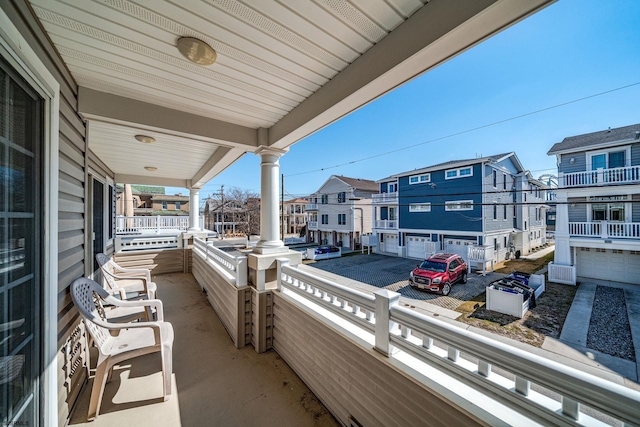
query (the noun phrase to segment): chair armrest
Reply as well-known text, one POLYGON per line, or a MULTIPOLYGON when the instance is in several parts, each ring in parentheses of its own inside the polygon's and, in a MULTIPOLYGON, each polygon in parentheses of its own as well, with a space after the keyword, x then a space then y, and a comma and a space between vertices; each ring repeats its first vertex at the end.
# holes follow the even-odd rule
MULTIPOLYGON (((145 292, 148 292, 148 286, 151 281, 144 277, 140 276, 130 276, 112 275, 114 274, 110 275, 115 278, 117 280, 137 280, 142 281, 145 292)), ((127 287, 134 286, 132 285, 124 285, 126 286, 122 286, 122 288, 126 289, 127 287)))
POLYGON ((117 288, 113 289, 105 289, 109 294, 109 296, 111 296, 115 294, 118 294, 122 300, 125 300, 126 298, 126 290, 123 288, 117 288))
POLYGON ((146 269, 140 269, 126 268, 115 265, 114 269, 118 270, 118 272, 128 273, 139 274, 144 274, 146 278, 149 282, 151 281, 150 272, 150 270, 146 269))
POLYGON ((142 307, 146 306, 156 309, 157 321, 164 321, 163 310, 163 305, 162 301, 158 299, 144 300, 120 300, 111 296, 110 296, 105 299, 106 302, 115 306, 124 307, 142 307))

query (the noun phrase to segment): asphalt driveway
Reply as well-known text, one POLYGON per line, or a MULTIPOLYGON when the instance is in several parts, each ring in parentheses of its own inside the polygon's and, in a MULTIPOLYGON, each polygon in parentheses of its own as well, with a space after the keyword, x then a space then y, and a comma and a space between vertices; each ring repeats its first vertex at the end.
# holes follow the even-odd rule
POLYGON ((415 289, 409 286, 408 280, 409 274, 420 261, 415 259, 408 259, 377 254, 358 254, 310 263, 308 266, 381 288, 395 291, 407 298, 426 301, 444 308, 454 309, 463 302, 467 301, 484 292, 488 283, 505 276, 499 273, 487 273, 485 277, 474 272, 469 276, 466 284, 458 283, 452 286, 452 290, 448 296, 444 296, 434 293, 415 289))

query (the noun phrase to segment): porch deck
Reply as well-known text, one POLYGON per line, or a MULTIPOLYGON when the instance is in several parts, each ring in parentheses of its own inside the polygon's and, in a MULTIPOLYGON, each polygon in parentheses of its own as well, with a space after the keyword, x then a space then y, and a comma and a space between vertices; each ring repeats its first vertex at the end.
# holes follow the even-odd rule
POLYGON ((115 368, 112 381, 107 384, 99 417, 91 423, 86 421, 92 378, 84 387, 72 414, 69 424, 95 427, 121 425, 152 426, 240 425, 280 426, 285 425, 308 426, 338 426, 337 422, 302 381, 274 351, 259 354, 250 346, 236 350, 229 336, 191 274, 168 274, 154 277, 159 289, 158 293, 164 304, 165 318, 173 324, 176 333, 173 354, 173 393, 169 401, 163 403, 159 354, 140 357, 115 368))

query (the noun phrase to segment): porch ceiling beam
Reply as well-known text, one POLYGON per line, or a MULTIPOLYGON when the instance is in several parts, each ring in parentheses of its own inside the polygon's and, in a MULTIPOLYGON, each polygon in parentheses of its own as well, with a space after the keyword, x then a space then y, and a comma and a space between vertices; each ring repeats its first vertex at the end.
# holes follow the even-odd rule
POLYGON ((269 145, 276 148, 285 148, 411 79, 427 71, 552 3, 557 0, 537 0, 523 1, 501 0, 432 0, 322 87, 269 129, 269 145))
POLYGON ((164 177, 159 177, 136 175, 115 173, 114 177, 115 183, 135 183, 139 185, 149 185, 164 186, 185 188, 189 188, 190 184, 189 180, 164 177))
POLYGON ((206 162, 199 171, 195 174, 191 180, 191 188, 200 188, 217 175, 241 157, 246 151, 239 148, 235 148, 219 147, 206 162))
POLYGON ((133 127, 141 127, 152 130, 158 130, 180 136, 195 137, 227 146, 238 147, 243 147, 245 151, 254 151, 258 144, 257 129, 250 128, 153 104, 103 92, 79 86, 78 93, 78 109, 85 119, 93 119, 102 121, 127 125, 133 127))

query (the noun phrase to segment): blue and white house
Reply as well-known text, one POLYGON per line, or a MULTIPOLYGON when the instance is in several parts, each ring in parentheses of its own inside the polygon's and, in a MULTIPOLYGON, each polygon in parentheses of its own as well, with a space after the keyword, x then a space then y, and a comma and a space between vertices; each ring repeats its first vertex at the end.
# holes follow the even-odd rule
POLYGON ((640 284, 640 123, 628 126, 568 137, 551 148, 547 154, 556 156, 558 167, 557 209, 556 218, 556 249, 553 264, 550 264, 549 278, 558 282, 575 284, 577 280, 607 280, 627 283, 640 284))
POLYGON ((493 249, 492 260, 497 263, 508 259, 518 251, 523 255, 529 253, 531 249, 544 243, 545 234, 544 195, 546 186, 534 179, 524 168, 514 152, 484 157, 446 162, 424 168, 401 173, 379 180, 380 193, 373 196, 374 216, 374 231, 378 236, 378 251, 413 258, 423 258, 427 252, 441 251, 459 254, 467 260, 469 246, 478 246, 493 249))

